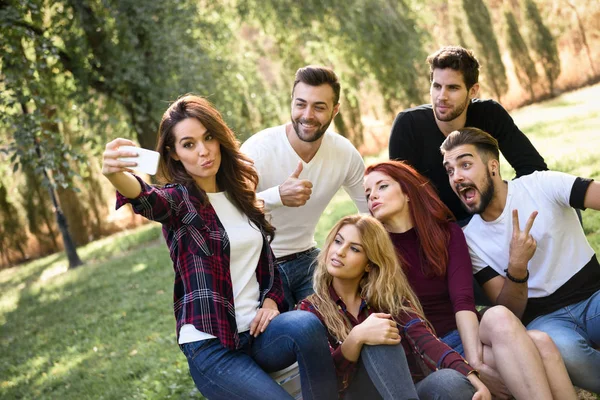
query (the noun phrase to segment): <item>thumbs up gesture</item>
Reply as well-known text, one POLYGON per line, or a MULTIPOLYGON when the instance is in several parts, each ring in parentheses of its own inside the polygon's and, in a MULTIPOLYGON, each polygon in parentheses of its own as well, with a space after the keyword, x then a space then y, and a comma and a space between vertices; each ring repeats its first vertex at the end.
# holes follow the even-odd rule
POLYGON ((308 180, 298 178, 303 169, 302 161, 299 161, 296 169, 279 187, 280 196, 283 204, 288 207, 299 207, 304 205, 309 199, 312 192, 312 183, 308 180))

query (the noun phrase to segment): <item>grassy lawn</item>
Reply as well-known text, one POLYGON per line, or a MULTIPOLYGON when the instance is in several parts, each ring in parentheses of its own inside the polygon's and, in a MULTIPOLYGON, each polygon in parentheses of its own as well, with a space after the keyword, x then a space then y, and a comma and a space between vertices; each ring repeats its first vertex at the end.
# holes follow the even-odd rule
MULTIPOLYGON (((124 232, 79 248, 79 254, 87 265, 69 272, 64 254, 56 254, 0 273, 0 399, 177 399, 202 398, 196 390, 187 370, 187 362, 175 343, 175 323, 172 312, 172 290, 173 274, 168 252, 157 225, 148 225, 134 231, 124 232)), ((600 111, 594 102, 600 93, 600 84, 542 104, 531 106, 513 113, 514 118, 546 159, 550 168, 600 179, 600 111)), ((339 192, 320 220, 316 237, 321 245, 330 227, 342 216, 356 211, 345 192, 339 192)), ((587 210, 584 214, 586 232, 596 251, 600 251, 600 213, 587 210)))

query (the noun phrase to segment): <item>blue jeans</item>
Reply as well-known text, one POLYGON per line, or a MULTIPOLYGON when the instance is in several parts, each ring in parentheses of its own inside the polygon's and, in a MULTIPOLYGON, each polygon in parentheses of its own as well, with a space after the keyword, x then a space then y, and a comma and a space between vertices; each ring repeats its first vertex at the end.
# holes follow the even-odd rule
POLYGON ((464 358, 465 358, 463 345, 458 331, 457 329, 456 329, 449 332, 443 337, 440 338, 441 341, 460 354, 464 358))
POLYGON ((417 393, 411 375, 404 350, 401 344, 396 345, 363 345, 355 374, 346 392, 344 398, 348 400, 375 399, 379 398, 392 399, 418 399, 417 393))
POLYGON ((285 262, 278 263, 278 267, 281 277, 285 299, 290 310, 294 309, 296 304, 314 292, 313 287, 313 276, 316 264, 316 260, 319 253, 319 248, 302 255, 296 259, 285 262))
POLYGON ((433 372, 415 385, 412 380, 403 346, 401 344, 393 346, 385 345, 371 346, 367 345, 363 346, 354 378, 347 390, 344 399, 348 400, 357 399, 395 399, 450 400, 471 400, 475 390, 467 378, 455 370, 449 369, 444 369, 433 372))
POLYGON ((420 400, 471 400, 475 392, 474 388, 465 376, 453 369, 441 369, 433 372, 424 379, 416 384, 417 393, 420 400))
POLYGON ((548 314, 538 317, 526 326, 528 330, 536 329, 547 333, 553 340, 561 353, 571 379, 574 385, 591 392, 600 393, 600 351, 593 348, 600 345, 600 290, 585 300, 565 307, 548 314))
POLYGON ((316 316, 306 311, 292 311, 280 315, 272 320, 265 331, 256 338, 251 337, 248 331, 240 334, 242 346, 238 351, 225 348, 216 338, 181 345, 182 350, 187 357, 191 375, 199 391, 208 399, 238 400, 255 399, 291 399, 290 395, 271 378, 268 373, 283 369, 298 361, 300 373, 303 399, 333 399, 337 397, 337 379, 324 327, 316 316))

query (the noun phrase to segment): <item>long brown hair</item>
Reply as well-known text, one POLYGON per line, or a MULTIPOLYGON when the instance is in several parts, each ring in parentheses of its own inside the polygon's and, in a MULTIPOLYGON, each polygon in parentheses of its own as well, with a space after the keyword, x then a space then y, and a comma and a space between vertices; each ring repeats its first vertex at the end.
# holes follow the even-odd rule
POLYGON ((331 229, 325 241, 324 250, 320 252, 313 279, 314 294, 310 295, 308 299, 320 313, 329 332, 340 341, 344 341, 352 328, 345 317, 339 312, 336 304, 332 300, 328 290, 333 278, 327 270, 327 256, 330 247, 340 229, 346 225, 354 225, 360 233, 363 248, 371 268, 363 277, 359 284, 358 290, 369 306, 373 307, 378 311, 397 316, 404 312, 416 313, 420 318, 425 319, 420 303, 412 290, 395 254, 394 248, 388 234, 382 224, 373 217, 365 215, 351 215, 343 218, 331 229))
MULTIPOLYGON (((403 193, 410 198, 409 209, 414 228, 419 240, 424 261, 423 266, 427 275, 442 276, 446 273, 446 268, 448 261, 448 245, 450 238, 448 222, 454 220, 453 214, 439 198, 436 191, 428 180, 406 163, 398 161, 387 161, 368 166, 365 171, 365 176, 376 170, 388 176, 399 184, 403 193)), ((402 254, 399 255, 401 262, 403 262, 402 254)))
POLYGON ((231 202, 267 235, 273 238, 275 229, 267 220, 257 200, 255 190, 258 183, 258 176, 253 166, 252 160, 242 153, 239 149, 240 144, 234 133, 227 125, 220 114, 209 101, 201 97, 193 95, 185 95, 177 100, 165 111, 160 124, 156 149, 161 155, 158 174, 158 178, 161 183, 177 183, 198 189, 203 204, 208 204, 208 198, 205 193, 188 173, 181 162, 174 159, 171 155, 175 148, 175 138, 173 130, 178 123, 188 118, 194 118, 201 122, 212 135, 220 143, 221 163, 216 176, 216 181, 219 188, 227 192, 231 202))

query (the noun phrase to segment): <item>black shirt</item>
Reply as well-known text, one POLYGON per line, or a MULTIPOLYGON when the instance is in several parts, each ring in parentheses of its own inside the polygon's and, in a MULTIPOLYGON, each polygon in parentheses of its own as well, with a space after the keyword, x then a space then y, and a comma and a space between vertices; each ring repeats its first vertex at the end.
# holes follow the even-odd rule
MULTIPOLYGON (((452 190, 443 163, 440 147, 445 139, 444 135, 437 126, 431 104, 408 109, 398 114, 394 122, 389 143, 389 158, 393 160, 405 160, 419 172, 428 178, 437 189, 441 200, 450 208, 458 221, 469 217, 460 200, 452 190)), ((472 99, 467 111, 466 127, 475 127, 483 130, 498 140, 500 150, 506 159, 515 170, 517 177, 529 174, 537 170, 547 170, 547 166, 543 159, 526 136, 518 128, 506 110, 498 103, 492 100, 472 99)))

